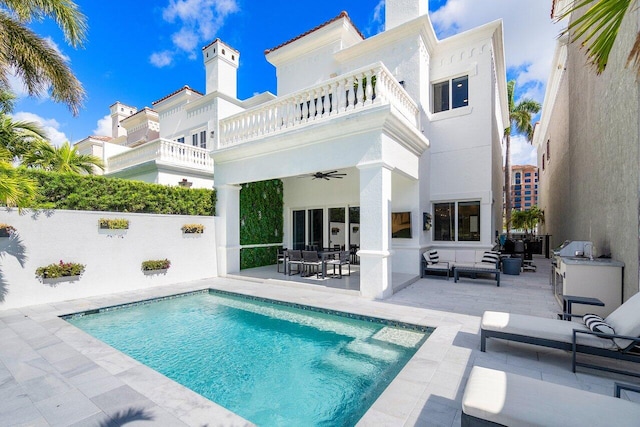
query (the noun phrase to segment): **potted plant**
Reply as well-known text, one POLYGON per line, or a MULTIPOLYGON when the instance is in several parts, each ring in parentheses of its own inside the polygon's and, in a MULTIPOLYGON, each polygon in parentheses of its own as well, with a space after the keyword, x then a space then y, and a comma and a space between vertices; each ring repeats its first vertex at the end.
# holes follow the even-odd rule
POLYGON ((171 263, 167 258, 162 260, 147 260, 142 262, 141 267, 144 274, 158 274, 165 273, 171 267, 171 263))
POLYGON ((182 232, 185 234, 201 234, 204 232, 205 226, 202 224, 184 224, 181 228, 182 232))
POLYGON ((0 223, 0 237, 10 237, 14 234, 18 231, 12 226, 8 224, 2 223, 0 223))
POLYGON ((36 269, 36 276, 44 283, 54 283, 60 281, 73 281, 78 280, 80 276, 84 273, 86 265, 72 262, 65 262, 61 260, 57 263, 53 263, 36 269))

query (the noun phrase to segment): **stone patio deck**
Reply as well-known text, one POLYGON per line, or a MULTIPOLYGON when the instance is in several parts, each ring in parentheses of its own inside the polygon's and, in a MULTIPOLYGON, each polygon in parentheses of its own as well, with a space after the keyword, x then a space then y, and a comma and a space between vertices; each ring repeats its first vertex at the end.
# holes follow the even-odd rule
MULTIPOLYGON (((211 288, 438 327, 432 335, 360 421, 360 426, 460 426, 461 399, 469 372, 475 364, 613 396, 613 380, 637 383, 637 379, 584 370, 572 374, 570 356, 567 352, 490 339, 486 354, 479 351, 479 333, 480 317, 485 310, 498 310, 553 318, 560 309, 552 294, 549 282, 549 259, 535 259, 539 271, 515 276, 503 275, 499 289, 493 280, 463 278, 458 283, 436 276, 418 280, 384 301, 373 301, 312 283, 301 284, 255 278, 216 278, 158 288, 36 306, 0 311, 0 426, 23 425, 40 426, 192 425, 241 426, 250 423, 73 327, 56 316, 192 290, 211 288)), ((628 397, 640 402, 639 396, 628 397)))

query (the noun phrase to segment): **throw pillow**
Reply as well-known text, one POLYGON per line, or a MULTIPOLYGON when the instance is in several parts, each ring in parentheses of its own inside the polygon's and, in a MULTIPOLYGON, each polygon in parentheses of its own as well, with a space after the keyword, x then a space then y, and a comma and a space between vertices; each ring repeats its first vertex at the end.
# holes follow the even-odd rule
POLYGON ((586 314, 582 317, 585 324, 591 331, 595 332, 611 334, 615 334, 614 328, 609 325, 605 322, 603 318, 595 314, 586 314))
POLYGON ((437 264, 439 261, 439 256, 437 250, 431 250, 429 253, 429 261, 434 264, 437 264))
POLYGON ((481 261, 485 263, 490 263, 495 265, 499 260, 499 253, 491 251, 485 251, 483 255, 483 257, 481 261))

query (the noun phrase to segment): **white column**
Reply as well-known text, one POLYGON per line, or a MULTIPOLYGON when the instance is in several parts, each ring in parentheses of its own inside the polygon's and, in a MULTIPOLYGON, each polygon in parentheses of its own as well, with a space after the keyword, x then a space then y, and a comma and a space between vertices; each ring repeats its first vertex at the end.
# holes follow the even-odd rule
POLYGON ((376 162, 358 165, 360 172, 360 249, 358 253, 360 260, 360 292, 363 297, 382 299, 392 295, 391 242, 391 226, 390 222, 391 210, 392 178, 392 168, 382 162, 376 162))
POLYGON ((239 206, 239 194, 242 187, 235 185, 222 185, 216 187, 217 202, 216 211, 218 217, 217 228, 217 234, 218 246, 217 250, 218 268, 218 273, 223 276, 229 273, 240 272, 240 239, 239 206))

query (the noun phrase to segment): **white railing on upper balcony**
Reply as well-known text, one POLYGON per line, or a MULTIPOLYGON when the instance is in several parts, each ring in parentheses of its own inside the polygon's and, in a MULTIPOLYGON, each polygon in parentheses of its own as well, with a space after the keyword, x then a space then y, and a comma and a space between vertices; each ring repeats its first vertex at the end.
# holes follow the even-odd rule
POLYGON ((154 160, 169 164, 210 171, 213 172, 213 160, 210 156, 208 150, 201 148, 163 139, 157 139, 111 157, 107 159, 107 172, 113 172, 154 160))
POLYGON ((353 113, 375 105, 390 104, 415 127, 419 127, 419 108, 392 74, 381 62, 374 64, 328 80, 319 85, 277 99, 219 121, 219 139, 216 148, 220 149, 240 144, 249 140, 283 131, 297 126, 331 117, 353 113))

